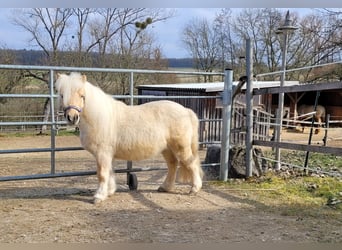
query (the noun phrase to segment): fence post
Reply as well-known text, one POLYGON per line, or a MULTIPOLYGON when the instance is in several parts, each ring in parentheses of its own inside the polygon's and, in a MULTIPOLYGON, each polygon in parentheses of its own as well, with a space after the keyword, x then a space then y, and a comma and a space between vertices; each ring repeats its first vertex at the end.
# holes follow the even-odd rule
POLYGON ((323 140, 324 144, 324 146, 327 146, 327 140, 329 127, 330 119, 330 114, 326 114, 325 121, 325 131, 323 140))
MULTIPOLYGON (((129 75, 129 96, 130 94, 129 104, 130 106, 134 105, 134 74, 132 70, 129 75)), ((129 182, 130 170, 134 169, 133 168, 133 161, 127 161, 126 166, 128 171, 126 175, 127 177, 127 185, 131 184, 129 182)))
POLYGON ((132 72, 130 72, 129 82, 130 88, 129 92, 130 98, 130 103, 128 104, 133 105, 134 103, 134 73, 132 72))
POLYGON ((51 160, 50 158, 51 164, 51 174, 55 174, 56 169, 55 168, 55 156, 56 144, 55 139, 56 125, 55 120, 54 97, 54 83, 53 85, 54 79, 54 71, 52 70, 49 71, 49 76, 50 100, 50 104, 51 124, 51 160))
POLYGON ((252 152, 253 130, 253 92, 252 94, 253 88, 253 59, 252 57, 253 53, 253 49, 251 41, 251 39, 247 39, 246 42, 246 72, 247 76, 246 97, 246 130, 247 128, 246 135, 246 176, 247 178, 252 176, 252 164, 253 156, 252 152))
POLYGON ((224 85, 224 89, 222 95, 222 102, 223 106, 222 115, 222 132, 221 145, 220 168, 220 181, 227 181, 228 176, 229 164, 229 160, 230 138, 231 115, 232 98, 233 72, 231 69, 226 69, 225 72, 224 85))
MULTIPOLYGON (((314 123, 315 121, 314 114, 311 119, 311 123, 310 132, 309 136, 308 145, 311 145, 313 129, 314 123)), ((304 165, 304 171, 306 175, 308 174, 308 170, 307 168, 309 156, 310 151, 307 151, 306 154, 304 165)), ((317 91, 314 105, 314 111, 318 110, 317 109, 318 101, 320 95, 320 91, 317 91)))

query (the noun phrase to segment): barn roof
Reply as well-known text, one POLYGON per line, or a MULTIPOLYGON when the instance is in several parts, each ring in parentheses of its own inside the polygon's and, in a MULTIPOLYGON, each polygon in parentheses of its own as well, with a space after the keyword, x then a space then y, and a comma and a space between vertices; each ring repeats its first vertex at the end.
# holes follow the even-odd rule
MULTIPOLYGON (((138 89, 151 90, 195 90, 205 92, 219 92, 223 91, 224 86, 224 82, 213 82, 211 83, 191 83, 169 84, 163 84, 147 85, 143 85, 137 86, 138 89)), ((275 87, 279 87, 280 85, 280 81, 254 81, 253 84, 253 88, 256 89, 268 88, 275 87)), ((299 81, 285 81, 284 86, 288 86, 299 85, 299 81)), ((236 80, 233 84, 233 85, 237 85, 238 83, 236 80)), ((242 88, 242 89, 246 89, 246 85, 245 84, 242 88)))

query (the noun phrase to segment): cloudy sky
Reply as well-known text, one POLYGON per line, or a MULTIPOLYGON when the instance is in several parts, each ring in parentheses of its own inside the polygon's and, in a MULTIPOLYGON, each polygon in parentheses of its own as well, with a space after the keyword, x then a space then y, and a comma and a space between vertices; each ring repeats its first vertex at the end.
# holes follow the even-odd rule
MULTIPOLYGON (((182 47, 180 39, 181 31, 185 24, 187 22, 194 17, 204 17, 211 21, 220 9, 210 8, 180 8, 176 9, 175 16, 165 21, 156 23, 153 27, 153 32, 157 40, 158 44, 160 44, 163 50, 165 57, 170 57, 179 58, 188 56, 186 52, 182 47)), ((0 46, 5 48, 18 49, 35 49, 35 47, 28 47, 30 35, 11 23, 11 16, 13 16, 12 9, 8 8, 0 8, 0 46)))
POLYGON ((219 8, 215 9, 216 8, 181 8, 176 10, 176 13, 174 17, 169 19, 164 22, 159 23, 153 28, 156 37, 163 50, 165 57, 172 58, 176 58, 189 57, 189 55, 182 45, 181 40, 181 33, 183 29, 187 22, 196 17, 206 18, 208 21, 212 21, 220 10, 219 8))
MULTIPOLYGON (((189 57, 189 55, 182 45, 181 40, 181 32, 185 24, 195 17, 207 18, 209 22, 212 21, 220 10, 220 8, 177 8, 175 16, 163 22, 156 23, 152 29, 158 43, 162 48, 164 56, 170 58, 180 58, 189 57)), ((11 16, 13 16, 11 9, 5 8, 0 8, 0 46, 4 48, 19 49, 37 49, 37 47, 28 47, 30 35, 11 23, 11 16)), ((308 9, 290 9, 290 11, 305 12, 312 11, 308 9)), ((236 8, 235 11, 239 11, 236 8)), ((285 12, 288 9, 284 9, 285 12)))

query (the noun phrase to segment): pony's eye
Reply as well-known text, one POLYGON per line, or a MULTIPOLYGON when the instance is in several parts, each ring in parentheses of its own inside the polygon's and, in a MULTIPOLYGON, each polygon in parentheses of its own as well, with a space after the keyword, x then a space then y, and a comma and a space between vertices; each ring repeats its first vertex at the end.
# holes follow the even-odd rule
POLYGON ((60 98, 63 99, 63 95, 61 93, 60 98))

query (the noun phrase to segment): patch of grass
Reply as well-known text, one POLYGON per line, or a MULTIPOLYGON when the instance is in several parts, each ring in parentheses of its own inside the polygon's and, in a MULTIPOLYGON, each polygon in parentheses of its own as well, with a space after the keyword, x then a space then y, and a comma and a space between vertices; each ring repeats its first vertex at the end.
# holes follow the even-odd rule
POLYGON ((273 211, 288 216, 326 216, 334 218, 342 218, 342 203, 333 204, 329 204, 329 201, 342 201, 342 180, 332 177, 297 177, 283 178, 271 173, 259 178, 251 178, 245 181, 212 182, 212 184, 220 188, 228 188, 242 198, 252 200, 252 203, 259 207, 260 209, 273 211))
POLYGON ((310 153, 309 156, 309 163, 314 166, 317 166, 323 168, 332 168, 330 167, 338 168, 342 168, 342 156, 331 155, 327 154, 315 153, 310 153))
MULTIPOLYGON (((339 156, 331 154, 327 154, 312 152, 309 153, 308 162, 308 168, 319 168, 323 170, 329 170, 333 168, 337 169, 342 168, 342 156, 339 156)), ((286 150, 282 150, 281 153, 281 160, 289 163, 293 165, 304 167, 305 158, 306 156, 306 152, 302 151, 286 150)), ((266 155, 264 156, 268 158, 274 159, 274 152, 273 152, 269 150, 262 152, 266 155)))
POLYGON ((59 131, 57 136, 79 136, 79 130, 61 130, 59 131))

